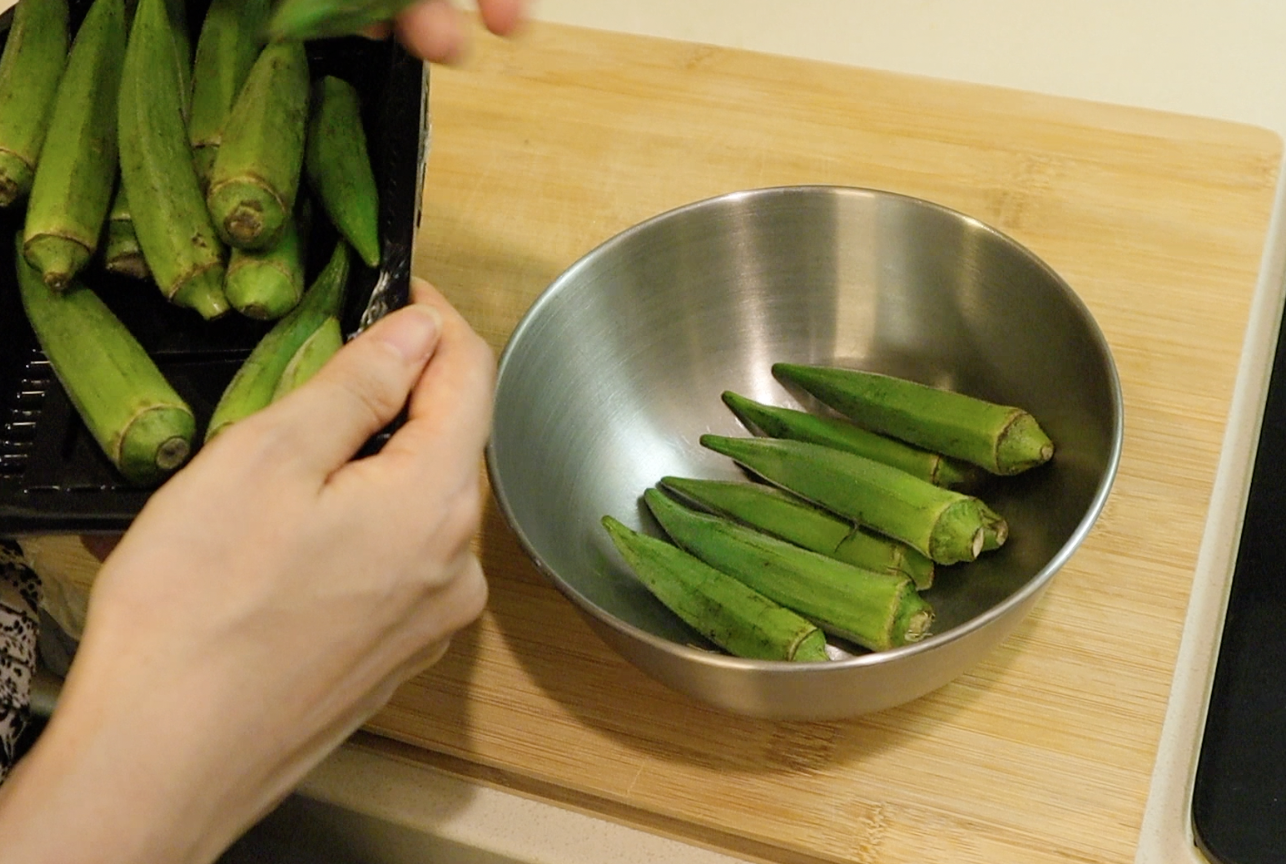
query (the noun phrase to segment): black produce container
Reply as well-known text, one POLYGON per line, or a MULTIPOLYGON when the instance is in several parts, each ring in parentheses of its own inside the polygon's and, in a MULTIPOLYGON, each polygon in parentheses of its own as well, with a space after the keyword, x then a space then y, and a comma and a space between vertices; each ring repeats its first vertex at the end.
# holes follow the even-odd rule
MULTIPOLYGON (((103 454, 79 418, 43 356, 26 321, 17 291, 13 238, 22 225, 26 206, 22 203, 0 213, 0 534, 123 532, 152 492, 128 485, 103 454)), ((312 76, 334 75, 353 83, 363 96, 365 129, 380 195, 381 263, 377 270, 364 266, 355 254, 342 324, 346 337, 407 302, 413 241, 419 218, 428 122, 427 67, 394 42, 348 37, 309 43, 312 76)), ((217 322, 204 322, 196 313, 168 304, 154 284, 109 274, 95 261, 81 279, 95 289, 155 359, 159 367, 195 412, 199 436, 227 382, 271 323, 251 321, 232 312, 217 322)), ((337 235, 316 206, 309 241, 308 278, 310 282, 330 255, 337 235)), ((188 10, 193 48, 208 0, 190 0, 188 10)), ((73 27, 89 6, 88 0, 72 0, 73 27)), ((379 449, 389 430, 369 441, 366 453, 379 449)), ((301 178, 301 195, 308 188, 301 178)))

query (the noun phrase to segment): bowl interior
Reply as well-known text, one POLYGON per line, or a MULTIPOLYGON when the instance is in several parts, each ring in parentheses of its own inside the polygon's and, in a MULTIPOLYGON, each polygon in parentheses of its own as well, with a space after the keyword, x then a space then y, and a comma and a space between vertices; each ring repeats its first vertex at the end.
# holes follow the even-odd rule
POLYGON ((1101 334, 1083 305, 1056 275, 1024 249, 974 220, 924 201, 876 191, 827 187, 795 187, 733 194, 665 213, 614 238, 572 266, 541 297, 516 329, 502 358, 488 462, 495 495, 536 563, 573 599, 656 636, 685 645, 701 641, 631 576, 599 523, 605 513, 659 535, 641 503, 641 493, 665 475, 746 479, 738 466, 698 445, 701 434, 749 435, 719 399, 725 388, 770 404, 818 409, 805 395, 788 391, 770 375, 773 362, 826 363, 887 372, 1029 409, 1057 443, 1055 461, 1025 475, 991 482, 979 493, 1011 523, 1009 543, 972 564, 942 569, 927 596, 937 610, 936 637, 982 615, 1057 569, 1096 516, 1115 468, 1121 432, 1120 399, 1114 368, 1101 334))

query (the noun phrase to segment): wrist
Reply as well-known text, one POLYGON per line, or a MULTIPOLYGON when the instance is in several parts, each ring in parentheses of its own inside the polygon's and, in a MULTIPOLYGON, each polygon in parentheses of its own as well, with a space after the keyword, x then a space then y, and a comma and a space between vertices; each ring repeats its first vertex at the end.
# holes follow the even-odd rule
POLYGON ((305 768, 291 772, 292 755, 273 742, 273 730, 254 727, 254 706, 236 704, 229 677, 215 667, 200 674, 181 674, 182 662, 130 662, 128 646, 99 630, 81 647, 53 717, 36 745, 0 790, 0 863, 41 864, 45 862, 183 864, 211 861, 276 800, 286 794, 305 768))

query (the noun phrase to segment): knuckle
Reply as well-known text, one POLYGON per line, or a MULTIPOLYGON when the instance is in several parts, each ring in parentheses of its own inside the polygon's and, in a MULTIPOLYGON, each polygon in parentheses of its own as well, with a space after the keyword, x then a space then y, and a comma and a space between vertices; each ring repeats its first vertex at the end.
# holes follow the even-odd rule
POLYGON ((465 596, 461 603, 461 616, 460 627, 466 626, 480 616, 486 607, 489 595, 489 585, 480 562, 475 556, 470 556, 463 580, 465 588, 465 596))
POLYGON ((467 627, 479 617, 485 609, 489 594, 489 587, 482 568, 476 556, 470 554, 459 559, 451 569, 451 579, 431 595, 424 607, 432 610, 431 620, 427 622, 431 628, 431 636, 446 637, 467 627))
POLYGON ((452 551, 457 554, 469 548, 482 526, 482 498, 476 483, 461 491, 446 514, 443 523, 443 532, 452 551))
POLYGON ((299 436, 295 424, 277 421, 266 409, 262 409, 230 425, 220 433, 212 443, 214 447, 236 455, 234 464, 249 472, 259 472, 266 466, 282 465, 283 457, 294 452, 298 445, 299 436))
POLYGON ((395 385, 396 371, 387 368, 387 364, 369 360, 360 364, 352 364, 323 379, 321 373, 317 376, 319 385, 330 387, 329 397, 344 403, 346 408, 359 414, 363 422, 377 428, 392 419, 403 406, 406 396, 406 388, 395 385))

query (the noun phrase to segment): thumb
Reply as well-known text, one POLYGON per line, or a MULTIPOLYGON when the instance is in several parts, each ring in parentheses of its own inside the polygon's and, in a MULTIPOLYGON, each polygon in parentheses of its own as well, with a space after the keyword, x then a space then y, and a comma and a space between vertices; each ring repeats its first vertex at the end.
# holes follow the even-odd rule
POLYGON ((290 445, 295 459, 306 471, 329 474, 347 462, 369 438, 397 416, 437 344, 442 328, 440 313, 428 304, 412 304, 386 316, 336 353, 310 380, 280 401, 276 422, 297 433, 290 445))

